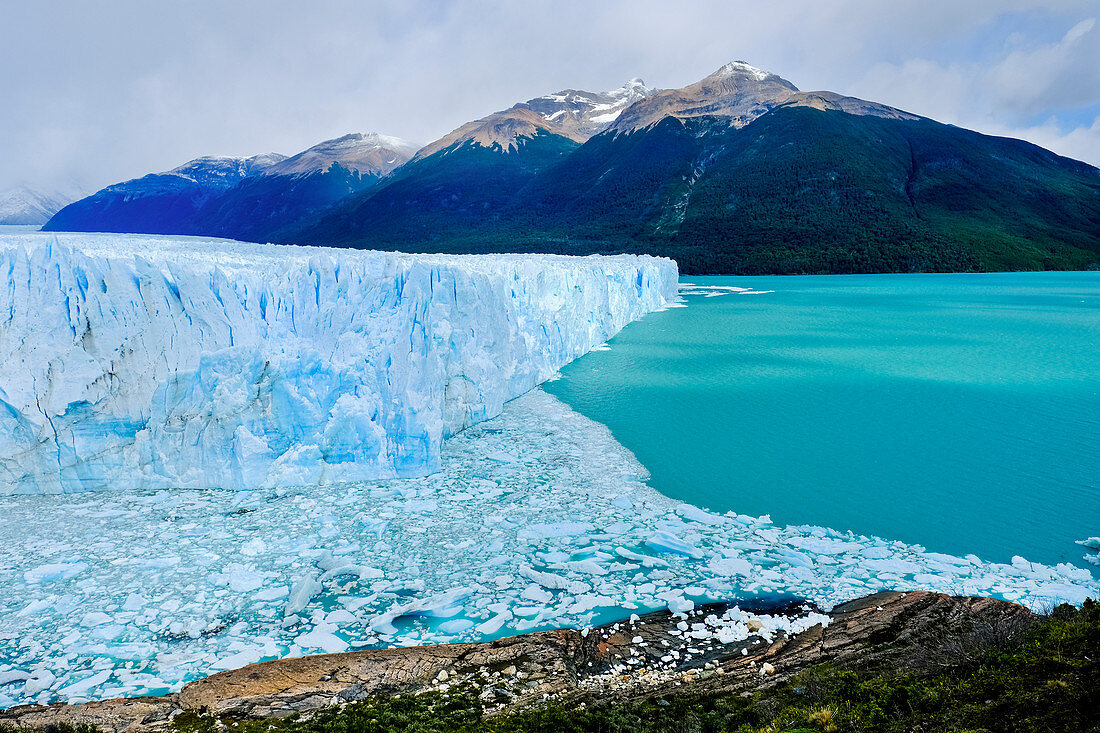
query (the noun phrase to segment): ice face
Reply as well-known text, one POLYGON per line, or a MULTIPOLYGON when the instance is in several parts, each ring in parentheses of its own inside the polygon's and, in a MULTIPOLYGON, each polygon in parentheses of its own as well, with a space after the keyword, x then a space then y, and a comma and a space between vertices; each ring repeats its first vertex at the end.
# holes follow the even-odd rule
POLYGON ((674 300, 677 274, 673 261, 647 257, 419 256, 166 237, 33 234, 0 237, 0 493, 59 493, 91 490, 183 487, 248 489, 420 475, 438 468, 442 439, 499 413, 505 401, 524 393, 637 318, 674 300))
MULTIPOLYGON (((550 627, 583 627, 659 608, 685 613, 704 603, 775 593, 803 597, 826 607, 882 589, 921 589, 1005 598, 1038 608, 1100 595, 1100 586, 1088 572, 1067 564, 1050 568, 1018 559, 1007 565, 928 552, 917 546, 811 526, 779 527, 764 517, 712 513, 666 498, 646 484, 646 471, 606 428, 581 416, 539 389, 509 403, 501 414, 446 441, 438 474, 408 479, 252 491, 180 490, 0 496, 0 667, 0 705, 161 693, 208 673, 265 659, 348 649, 476 640, 550 627)), ((744 638, 743 612, 709 631, 718 641, 744 638)), ((765 628, 785 628, 779 618, 765 621, 765 628)))

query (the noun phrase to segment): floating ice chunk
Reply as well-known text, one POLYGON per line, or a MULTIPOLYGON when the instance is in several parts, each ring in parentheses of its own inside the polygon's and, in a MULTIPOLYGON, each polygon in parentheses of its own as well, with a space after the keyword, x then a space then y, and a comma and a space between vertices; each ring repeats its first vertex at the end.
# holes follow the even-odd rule
POLYGON ((471 596, 471 590, 467 588, 457 588, 422 600, 413 602, 404 607, 403 615, 439 618, 450 618, 463 612, 465 602, 471 596))
POLYGON ((20 618, 36 614, 49 608, 53 605, 55 598, 45 598, 30 602, 15 615, 20 618))
POLYGON ((324 618, 325 623, 332 624, 338 626, 342 624, 354 623, 358 620, 356 616, 347 610, 341 609, 337 609, 326 614, 324 618))
POLYGON ((710 526, 725 524, 727 520, 725 517, 708 512, 687 503, 683 503, 676 507, 675 512, 684 518, 710 526))
POLYGON ((284 585, 279 585, 259 591, 255 594, 254 599, 261 601, 272 601, 288 595, 288 588, 284 585))
MULTIPOLYGON (((211 665, 211 670, 231 670, 236 669, 253 664, 261 660, 262 656, 261 651, 255 648, 250 648, 219 659, 211 665)), ((298 644, 301 646, 311 646, 307 644, 298 644)))
POLYGON ((647 545, 661 552, 673 553, 687 556, 696 559, 700 559, 704 556, 702 551, 693 545, 681 539, 672 533, 662 530, 657 530, 646 542, 647 545))
POLYGON ((930 560, 953 566, 964 567, 972 564, 970 560, 951 555, 931 552, 927 552, 923 555, 930 560))
POLYGON ((622 557, 628 559, 637 561, 641 563, 643 567, 649 568, 658 567, 668 567, 668 563, 663 559, 635 552, 626 548, 620 547, 616 547, 615 552, 622 557))
POLYGON ((1030 592, 1034 597, 1050 599, 1051 602, 1066 602, 1076 605, 1081 605, 1091 595, 1088 589, 1078 585, 1067 583, 1052 582, 1039 584, 1030 592))
POLYGON ((477 632, 484 635, 489 635, 497 633, 505 623, 513 619, 513 613, 509 610, 503 610, 476 627, 477 632))
POLYGON ((839 555, 847 553, 861 553, 864 548, 858 543, 825 538, 811 537, 791 537, 787 541, 789 545, 820 555, 839 555))
POLYGON ((608 568, 601 565, 593 559, 587 559, 585 560, 565 562, 564 566, 568 571, 600 576, 608 575, 610 571, 608 568))
POLYGON ((375 518, 373 519, 363 520, 362 524, 364 532, 371 534, 376 534, 380 536, 385 531, 389 524, 389 520, 375 518))
POLYGON ((787 562, 793 566, 805 568, 814 568, 814 563, 810 556, 797 550, 780 547, 775 552, 775 556, 779 559, 787 562))
POLYGON ((463 612, 465 601, 469 598, 471 591, 467 588, 457 588, 444 593, 392 607, 385 613, 374 616, 369 622, 370 628, 378 633, 391 634, 396 634, 397 630, 393 623, 398 619, 405 616, 440 618, 450 618, 463 612))
POLYGON ((780 537, 780 531, 774 528, 770 529, 758 528, 753 531, 754 535, 769 544, 778 544, 780 537))
POLYGON ((107 669, 94 674, 64 687, 57 692, 65 698, 70 699, 83 699, 92 689, 101 685, 109 679, 112 675, 112 670, 107 669))
POLYGON ((315 648, 320 649, 329 654, 347 651, 349 647, 348 643, 334 634, 337 628, 334 624, 320 623, 311 630, 295 637, 294 643, 303 648, 315 648))
POLYGON ((88 566, 83 562, 73 562, 69 563, 53 563, 45 564, 24 572, 23 576, 27 583, 40 583, 44 582, 70 579, 86 570, 88 566))
POLYGON ((329 569, 324 572, 320 579, 323 582, 332 579, 341 577, 354 576, 361 580, 376 580, 384 577, 384 573, 380 569, 369 566, 350 563, 346 563, 329 569))
POLYGON ((539 584, 533 583, 526 587, 520 595, 521 598, 541 603, 548 603, 552 601, 554 596, 545 590, 539 584))
POLYGON ((708 562, 708 569, 716 575, 725 577, 742 576, 746 576, 750 575, 752 571, 752 564, 743 558, 735 556, 714 556, 708 562))
POLYGON ((246 556, 253 557, 263 555, 267 550, 267 544, 261 538, 253 538, 241 546, 241 553, 246 556))
POLYGON ((22 693, 24 697, 31 697, 51 688, 55 683, 57 678, 50 670, 43 668, 37 668, 26 680, 22 693))
POLYGON ((124 611, 137 611, 144 607, 148 602, 146 598, 136 593, 131 593, 128 596, 122 607, 124 611))
POLYGON ((893 573, 902 575, 918 573, 922 571, 922 566, 915 562, 898 558, 877 560, 871 559, 862 561, 863 567, 875 573, 893 573))
POLYGON ((441 623, 438 627, 439 631, 446 634, 457 636, 467 631, 475 626, 474 622, 467 619, 454 619, 441 623))
POLYGON ((695 606, 694 602, 690 599, 685 599, 681 590, 672 590, 655 594, 657 598, 666 601, 668 610, 672 613, 686 613, 692 611, 695 606))
POLYGON ((549 572, 537 571, 527 565, 522 565, 520 569, 520 573, 544 588, 552 590, 564 590, 574 594, 587 592, 590 588, 587 584, 579 581, 570 580, 549 572))
POLYGON ((1091 564, 1100 566, 1100 537, 1089 537, 1084 540, 1080 540, 1075 543, 1089 549, 1096 550, 1096 553, 1086 554, 1083 559, 1091 564))
POLYGON ((613 607, 619 605, 616 599, 605 595, 595 594, 583 594, 577 597, 576 601, 568 610, 569 614, 579 615, 598 607, 613 607))
POLYGON ((6 671, 0 671, 0 686, 7 685, 16 682, 22 682, 27 680, 31 677, 30 673, 19 670, 10 670, 6 671))
POLYGON ((306 608, 315 596, 321 592, 322 586, 316 574, 307 574, 298 578, 292 585, 287 603, 284 608, 284 617, 288 618, 298 613, 306 608))
POLYGON ((590 532, 595 528, 588 522, 565 521, 551 524, 531 524, 520 531, 519 536, 528 539, 543 539, 576 536, 590 532))
POLYGON ((111 617, 105 613, 101 612, 92 612, 84 615, 80 621, 80 625, 86 627, 93 627, 105 624, 110 623, 111 617))
POLYGON ((275 577, 274 573, 258 570, 253 566, 236 563, 229 563, 222 572, 211 575, 210 580, 214 585, 226 587, 235 592, 247 592, 256 590, 262 587, 269 578, 275 577))

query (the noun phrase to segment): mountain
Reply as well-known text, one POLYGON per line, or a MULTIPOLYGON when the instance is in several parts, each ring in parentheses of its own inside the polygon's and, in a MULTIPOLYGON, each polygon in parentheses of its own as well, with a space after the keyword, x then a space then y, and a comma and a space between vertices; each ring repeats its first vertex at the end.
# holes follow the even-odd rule
POLYGON ((201 157, 172 170, 113 185, 63 209, 43 228, 56 231, 105 231, 203 235, 262 240, 273 225, 282 226, 330 205, 344 197, 372 185, 411 157, 416 147, 398 138, 370 133, 345 135, 316 145, 289 158, 278 154, 257 155, 249 158, 201 157))
POLYGON ((469 252, 535 251, 572 254, 640 252, 672 256, 686 273, 809 273, 1081 269, 1100 267, 1100 170, 1019 140, 982 135, 875 102, 826 91, 802 91, 786 79, 737 60, 682 88, 654 90, 635 78, 616 90, 598 93, 569 89, 531 99, 465 124, 417 151, 395 138, 356 134, 324 142, 291 158, 195 164, 108 188, 57 213, 46 228, 218 235, 241 239, 414 251, 469 252))
POLYGON ((0 225, 43 225, 58 211, 79 196, 61 192, 36 190, 23 185, 0 192, 0 225))
POLYGON ((733 126, 742 127, 787 100, 798 91, 795 86, 783 78, 756 68, 740 61, 727 64, 698 82, 679 89, 662 90, 633 105, 617 118, 610 129, 615 132, 630 132, 649 127, 668 117, 682 120, 705 116, 726 117, 733 126))
POLYGON ((187 223, 193 232, 252 241, 270 240, 274 231, 324 209, 352 194, 371 188, 387 175, 407 162, 416 151, 416 146, 398 138, 373 133, 361 134, 356 133, 325 141, 265 169, 262 175, 248 177, 220 195, 205 202, 187 223))
POLYGON ((1100 266, 1100 170, 1019 140, 994 137, 937 122, 895 108, 826 91, 801 92, 785 79, 737 61, 682 89, 646 91, 597 133, 581 141, 528 114, 530 103, 464 127, 421 152, 416 159, 374 189, 350 197, 326 211, 277 233, 289 241, 385 249, 457 252, 542 251, 574 254, 642 252, 672 256, 686 273, 803 273, 1082 269, 1100 266), (519 130, 513 147, 483 139, 476 132, 489 130, 519 130))
POLYGON ((177 177, 194 183, 198 185, 213 188, 230 188, 244 178, 262 173, 285 160, 286 156, 274 153, 267 153, 246 158, 219 156, 205 156, 190 161, 161 175, 177 177))
POLYGON ((354 133, 320 143, 273 165, 265 171, 269 175, 301 175, 327 171, 332 164, 338 164, 348 170, 364 176, 379 178, 388 174, 405 163, 416 153, 417 147, 399 138, 373 133, 354 133))
POLYGON ((653 93, 641 79, 634 78, 616 90, 597 93, 569 89, 519 103, 508 109, 465 124, 438 140, 422 148, 417 154, 417 159, 422 159, 467 143, 487 148, 497 148, 501 152, 517 151, 522 139, 529 139, 539 135, 557 135, 578 143, 582 143, 614 122, 622 112, 632 104, 653 93))
POLYGON ((541 173, 559 164, 592 136, 610 126, 625 110, 654 92, 639 79, 632 79, 620 88, 605 92, 590 92, 570 89, 538 97, 463 125, 417 152, 414 158, 372 190, 349 196, 324 214, 325 233, 318 232, 314 218, 291 223, 271 234, 279 241, 307 243, 317 235, 328 241, 349 240, 394 243, 429 242, 439 237, 450 239, 481 230, 485 223, 504 213, 518 193, 541 173))
POLYGON ((200 157, 168 171, 112 185, 65 207, 52 217, 42 229, 52 231, 86 231, 194 234, 188 222, 205 203, 229 190, 248 177, 257 175, 286 157, 272 153, 247 158, 216 156, 200 157))

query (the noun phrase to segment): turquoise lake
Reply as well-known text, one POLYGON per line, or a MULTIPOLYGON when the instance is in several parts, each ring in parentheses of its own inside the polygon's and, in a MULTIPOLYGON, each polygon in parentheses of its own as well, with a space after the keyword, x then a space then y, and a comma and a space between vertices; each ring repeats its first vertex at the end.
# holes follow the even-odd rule
POLYGON ((1067 561, 1087 567, 1074 540, 1100 535, 1100 273, 1013 273, 1005 274, 682 278, 682 283, 775 291, 758 294, 684 295, 687 306, 656 313, 626 327, 604 351, 592 352, 562 369, 562 378, 543 387, 584 415, 606 426, 651 472, 651 485, 666 495, 717 511, 771 515, 776 523, 819 525, 925 545, 929 550, 1007 562, 1014 554, 1047 564, 1067 561))

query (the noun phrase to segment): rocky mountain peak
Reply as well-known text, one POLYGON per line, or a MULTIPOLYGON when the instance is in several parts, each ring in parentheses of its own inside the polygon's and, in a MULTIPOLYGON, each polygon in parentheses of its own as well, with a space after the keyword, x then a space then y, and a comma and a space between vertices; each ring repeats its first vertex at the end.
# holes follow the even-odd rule
POLYGON ((416 151, 416 146, 400 138, 371 132, 367 133, 352 133, 321 142, 269 168, 264 172, 270 175, 303 175, 327 170, 335 163, 360 174, 381 177, 408 161, 416 151))
POLYGON ((635 103, 620 116, 610 128, 619 132, 628 132, 650 126, 669 116, 683 119, 707 115, 729 118, 731 126, 741 127, 785 101, 799 89, 783 78, 742 61, 736 61, 726 64, 696 83, 677 89, 660 90, 635 103))
POLYGON ((461 143, 468 142, 486 147, 498 146, 503 151, 514 149, 520 137, 532 137, 540 131, 563 136, 581 143, 609 126, 631 105, 655 92, 639 78, 633 78, 615 90, 601 92, 567 89, 519 103, 510 108, 466 124, 419 151, 417 157, 422 158, 461 143))

